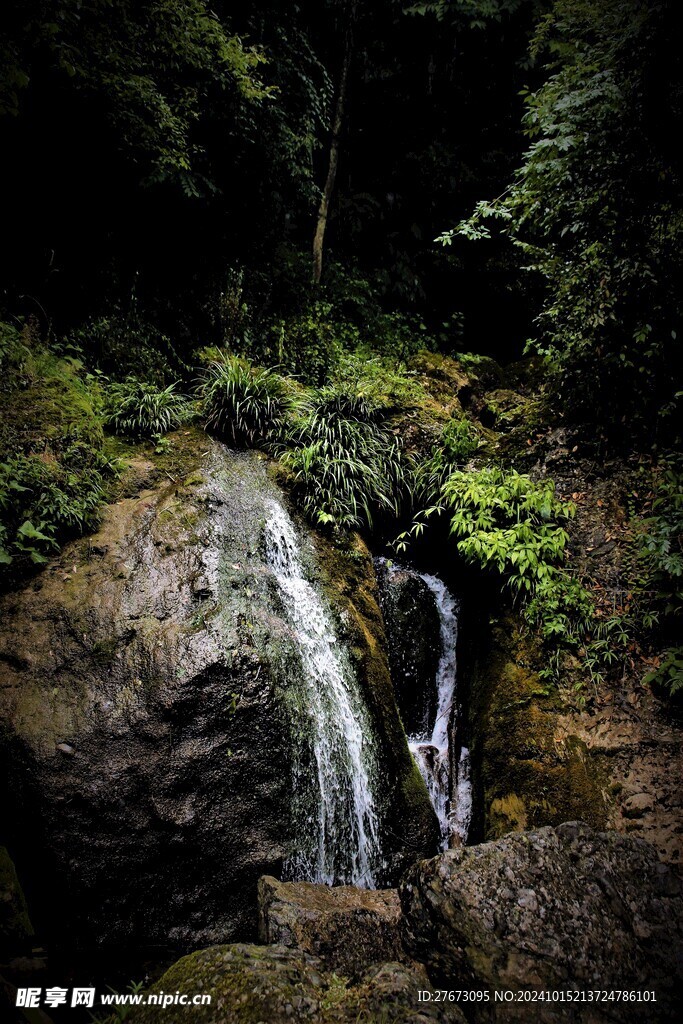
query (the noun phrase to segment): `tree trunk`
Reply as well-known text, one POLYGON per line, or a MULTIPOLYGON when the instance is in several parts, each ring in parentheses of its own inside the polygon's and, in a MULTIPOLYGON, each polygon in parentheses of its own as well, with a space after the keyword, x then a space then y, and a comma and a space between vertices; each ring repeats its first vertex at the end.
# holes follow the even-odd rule
POLYGON ((349 4, 343 60, 341 68, 332 127, 327 177, 321 198, 313 244, 313 266, 312 279, 314 284, 318 285, 321 279, 323 262, 324 241, 330 203, 334 188, 338 163, 340 137, 344 118, 348 79, 352 48, 352 27, 355 16, 356 3, 349 4))

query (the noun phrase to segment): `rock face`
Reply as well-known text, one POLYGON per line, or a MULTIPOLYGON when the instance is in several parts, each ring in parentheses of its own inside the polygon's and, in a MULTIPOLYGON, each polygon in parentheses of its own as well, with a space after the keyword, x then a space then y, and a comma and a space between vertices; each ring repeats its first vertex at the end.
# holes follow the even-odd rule
POLYGON ((469 1004, 472 1021, 597 1022, 618 1021, 665 1021, 677 1018, 683 980, 683 883, 677 871, 660 862, 650 844, 611 833, 598 832, 579 822, 508 836, 495 842, 448 852, 414 867, 401 889, 406 949, 424 964, 435 986, 510 989, 655 990, 656 1003, 621 1002, 616 1009, 613 1002, 580 1007, 535 1003, 531 1017, 529 1004, 469 1004))
POLYGON ((439 617, 433 595, 426 584, 416 572, 395 567, 389 572, 384 560, 377 560, 377 571, 382 611, 386 627, 391 674, 402 719, 408 735, 425 735, 430 733, 436 713, 437 696, 434 681, 440 657, 441 646, 439 617))
POLYGON ((490 841, 510 832, 552 825, 579 818, 600 829, 607 824, 604 765, 586 755, 586 745, 578 735, 558 728, 564 706, 557 689, 544 682, 538 674, 544 664, 543 657, 526 630, 510 615, 502 615, 493 623, 472 602, 465 606, 460 632, 465 644, 459 670, 469 683, 467 711, 475 802, 475 818, 471 835, 490 841))
POLYGON ((25 898, 17 877, 15 867, 6 848, 0 845, 0 956, 7 951, 19 952, 29 945, 34 933, 28 914, 25 898))
POLYGON ((284 883, 265 875, 259 882, 259 937, 262 942, 300 949, 319 958, 327 969, 348 976, 363 973, 369 964, 398 960, 404 957, 400 940, 400 924, 401 910, 397 890, 362 890, 352 886, 327 887, 308 883, 284 883))
POLYGON ((320 961, 301 951, 278 946, 233 945, 216 947, 195 953, 178 961, 149 991, 172 993, 207 993, 213 998, 210 1006, 170 1006, 161 1011, 156 1005, 133 1009, 128 1019, 135 1024, 155 1024, 162 1019, 169 1024, 185 1024, 190 1019, 197 1024, 288 1024, 294 1021, 315 1024, 356 1024, 360 1022, 394 1024, 464 1023, 465 1019, 454 1006, 418 1004, 418 990, 428 988, 429 982, 422 968, 417 965, 390 963, 373 966, 352 985, 343 977, 325 972, 320 961))
MULTIPOLYGON (((291 741, 283 694, 300 664, 296 638, 285 620, 263 546, 264 502, 286 500, 258 455, 230 452, 198 432, 185 435, 185 469, 155 476, 151 464, 129 496, 106 509, 99 533, 66 546, 60 556, 21 591, 0 598, 0 731, 6 762, 0 762, 0 796, 10 806, 0 822, 23 879, 34 923, 55 940, 76 936, 80 942, 162 944, 182 949, 255 935, 257 877, 279 871, 290 841, 291 741)), ((345 626, 375 717, 379 745, 386 751, 387 803, 418 851, 428 854, 433 817, 425 789, 416 778, 395 707, 378 623, 368 623, 349 597, 343 603, 330 585, 330 598, 345 626)), ((359 551, 353 562, 373 577, 368 551, 359 551)), ((339 560, 329 544, 325 557, 331 567, 339 560)))

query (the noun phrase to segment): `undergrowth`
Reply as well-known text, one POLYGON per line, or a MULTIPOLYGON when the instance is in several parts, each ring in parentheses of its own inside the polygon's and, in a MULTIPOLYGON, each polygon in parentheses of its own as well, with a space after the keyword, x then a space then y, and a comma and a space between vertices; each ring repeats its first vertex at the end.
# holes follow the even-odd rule
POLYGON ((208 429, 226 441, 238 447, 249 447, 271 443, 280 436, 293 403, 291 388, 282 376, 274 370, 253 367, 246 359, 226 354, 223 358, 213 361, 206 371, 199 390, 208 429))
POLYGON ((0 561, 5 573, 20 574, 22 567, 44 563, 65 539, 96 527, 109 478, 117 472, 117 465, 105 455, 102 428, 102 387, 99 379, 88 374, 80 360, 51 349, 41 343, 29 325, 22 328, 0 324, 0 355, 5 373, 2 380, 4 415, 0 435, 0 561))
POLYGON ((176 385, 171 384, 164 388, 129 377, 121 382, 115 382, 107 385, 103 419, 104 425, 116 433, 137 438, 157 438, 184 423, 192 412, 187 398, 175 391, 176 385))
POLYGON ((406 480, 406 463, 399 443, 386 425, 382 407, 365 397, 328 387, 314 392, 300 407, 299 415, 287 432, 280 450, 281 461, 294 473, 297 491, 305 512, 316 524, 346 529, 372 525, 378 515, 396 516, 398 509, 398 496, 406 480))

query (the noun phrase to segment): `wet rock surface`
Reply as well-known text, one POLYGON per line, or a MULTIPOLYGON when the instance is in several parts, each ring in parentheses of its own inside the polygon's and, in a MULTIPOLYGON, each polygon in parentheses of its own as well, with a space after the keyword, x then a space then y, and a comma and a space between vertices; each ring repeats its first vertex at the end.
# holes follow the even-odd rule
MULTIPOLYGON (((261 874, 279 872, 290 841, 291 744, 285 694, 300 665, 297 640, 284 616, 263 546, 264 505, 268 499, 286 500, 258 454, 232 452, 197 431, 187 438, 191 467, 182 478, 136 465, 136 478, 117 503, 106 508, 99 532, 65 546, 60 556, 20 591, 0 597, 0 725, 4 754, 0 761, 0 794, 9 804, 2 822, 24 885, 34 924, 56 942, 156 945, 181 950, 257 935, 256 884, 261 874)), ((426 789, 413 784, 412 765, 393 700, 386 662, 356 610, 355 657, 365 685, 385 695, 376 712, 377 725, 392 730, 392 742, 381 736, 384 777, 392 780, 391 805, 405 820, 407 832, 433 827, 426 789)), ((334 607, 350 618, 351 599, 334 607)))
POLYGON ((327 887, 303 882, 284 883, 266 875, 259 882, 259 938, 266 944, 277 944, 302 950, 319 958, 328 969, 349 976, 364 971, 371 963, 404 959, 400 938, 401 909, 396 889, 364 890, 351 886, 327 887))
POLYGON ((624 1002, 575 1007, 555 1004, 472 1004, 467 1011, 471 1021, 581 1021, 666 1021, 678 1018, 683 980, 683 885, 679 872, 661 862, 650 844, 575 822, 507 836, 495 842, 448 852, 416 866, 401 887, 405 948, 425 965, 434 986, 511 989, 654 990, 657 1001, 650 1004, 624 1002))
POLYGON ((356 1024, 364 1021, 403 1024, 447 1023, 464 1024, 465 1019, 456 1007, 422 1005, 418 1003, 418 990, 428 988, 428 980, 421 966, 391 963, 373 966, 352 984, 346 977, 326 972, 320 961, 304 952, 279 946, 231 945, 204 950, 182 959, 169 970, 150 991, 208 993, 212 995, 212 1005, 195 1007, 170 1006, 164 1009, 150 1006, 133 1010, 128 1019, 135 1024, 153 1024, 162 1020, 170 1024, 184 1024, 190 1018, 200 1024, 283 1024, 298 1020, 315 1024, 356 1024))
POLYGON ((389 570, 385 561, 379 558, 376 563, 381 606, 389 642, 388 649, 391 674, 403 723, 409 735, 431 734, 436 714, 437 695, 434 680, 439 662, 441 647, 439 616, 432 592, 416 572, 398 567, 389 570))
POLYGON ((491 623, 464 622, 462 630, 466 637, 480 633, 475 658, 470 658, 464 670, 470 683, 468 713, 476 807, 474 834, 482 839, 493 840, 509 832, 552 825, 579 818, 598 828, 607 826, 606 765, 587 754, 586 744, 577 729, 559 728, 566 706, 556 688, 540 677, 539 670, 545 665, 542 652, 527 631, 510 614, 502 614, 491 623))
POLYGON ((15 829, 14 846, 22 871, 32 882, 27 893, 44 926, 89 941, 119 944, 129 941, 197 946, 248 930, 255 913, 253 893, 258 875, 281 864, 288 835, 287 747, 276 683, 295 652, 274 603, 259 554, 259 510, 264 497, 275 490, 258 458, 228 452, 203 437, 202 470, 181 481, 157 482, 108 507, 99 533, 67 546, 59 559, 20 592, 3 598, 0 616, 0 707, 8 757, 3 775, 14 812, 4 826, 15 829))

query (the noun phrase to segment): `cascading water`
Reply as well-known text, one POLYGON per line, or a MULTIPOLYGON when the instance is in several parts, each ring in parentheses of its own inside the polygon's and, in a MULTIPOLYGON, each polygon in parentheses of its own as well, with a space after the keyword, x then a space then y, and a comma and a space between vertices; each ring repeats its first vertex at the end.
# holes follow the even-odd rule
MULTIPOLYGON (((446 850, 454 837, 461 843, 466 843, 471 818, 472 802, 469 752, 465 746, 461 747, 457 763, 453 766, 450 745, 450 737, 457 723, 458 709, 456 701, 457 681, 457 664, 456 660, 459 602, 438 577, 401 568, 381 559, 389 577, 395 572, 422 580, 433 596, 438 615, 441 650, 434 682, 436 693, 436 710, 433 724, 426 722, 424 728, 409 736, 409 746, 424 779, 441 828, 441 846, 446 850)), ((425 706, 433 706, 433 700, 425 700, 425 706)))
POLYGON ((363 887, 374 887, 380 862, 378 811, 378 774, 375 744, 368 716, 353 669, 342 647, 338 644, 326 601, 307 580, 296 530, 288 513, 277 501, 268 501, 265 531, 267 557, 279 589, 285 615, 295 635, 301 658, 301 670, 294 698, 293 716, 296 742, 293 805, 298 846, 284 869, 291 878, 331 884, 353 884, 363 887))

